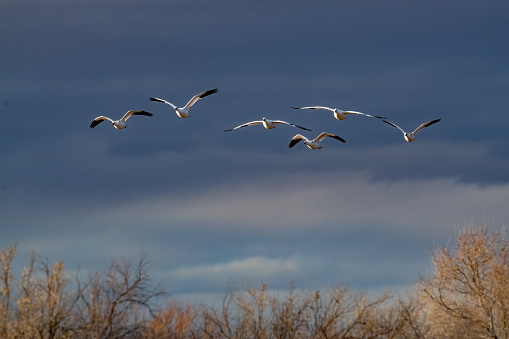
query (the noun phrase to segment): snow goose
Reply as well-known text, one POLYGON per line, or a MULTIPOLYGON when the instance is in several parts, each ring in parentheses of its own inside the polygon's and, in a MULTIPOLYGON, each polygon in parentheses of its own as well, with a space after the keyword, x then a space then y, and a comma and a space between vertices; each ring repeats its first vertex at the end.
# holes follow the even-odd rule
POLYGON ((400 130, 404 135, 404 137, 407 142, 411 142, 415 140, 415 136, 420 130, 424 128, 432 125, 440 121, 442 119, 440 118, 422 124, 416 129, 413 132, 409 133, 406 132, 401 128, 395 124, 386 120, 381 120, 384 122, 400 130))
POLYGON ((386 119, 386 117, 375 116, 355 111, 344 111, 336 108, 332 108, 321 106, 308 106, 304 107, 292 107, 290 108, 297 109, 319 109, 332 111, 334 113, 334 117, 338 120, 343 120, 347 119, 347 115, 353 114, 362 115, 369 117, 381 119, 386 119))
POLYGON ((319 135, 319 136, 312 140, 310 140, 304 136, 298 134, 293 137, 288 147, 292 148, 298 143, 302 140, 304 140, 304 144, 311 149, 320 149, 324 147, 320 146, 320 142, 324 140, 326 137, 330 137, 340 141, 344 143, 346 143, 346 141, 340 137, 330 133, 324 132, 319 135))
POLYGON ((271 120, 265 118, 265 117, 261 119, 263 120, 249 122, 238 126, 231 129, 224 130, 225 132, 234 130, 240 128, 249 126, 254 125, 263 124, 263 126, 267 129, 274 129, 276 126, 276 124, 283 124, 309 131, 311 131, 311 130, 304 127, 279 120, 271 120))
POLYGON ((147 116, 151 117, 153 114, 145 111, 139 110, 129 110, 121 119, 117 120, 113 120, 110 118, 103 116, 99 116, 95 118, 92 122, 90 126, 90 128, 94 128, 95 127, 102 122, 106 120, 110 121, 115 128, 118 129, 123 129, 127 127, 126 122, 131 116, 136 115, 140 115, 147 116))
POLYGON ((173 104, 172 103, 162 99, 152 97, 151 96, 150 101, 155 101, 164 103, 169 105, 175 110, 177 115, 181 118, 186 118, 190 117, 189 111, 190 109, 198 100, 215 93, 218 91, 216 87, 216 89, 208 90, 204 92, 198 94, 192 97, 187 104, 183 107, 178 107, 173 104))

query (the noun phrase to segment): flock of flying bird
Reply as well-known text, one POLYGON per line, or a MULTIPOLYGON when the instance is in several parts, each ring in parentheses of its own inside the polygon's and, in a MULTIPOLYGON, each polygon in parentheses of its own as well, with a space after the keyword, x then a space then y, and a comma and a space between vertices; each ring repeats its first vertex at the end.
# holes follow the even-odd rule
MULTIPOLYGON (((400 130, 403 134, 406 141, 410 142, 414 141, 417 133, 424 128, 439 122, 441 118, 429 121, 420 125, 412 132, 405 132, 402 128, 391 122, 385 117, 371 115, 355 111, 345 111, 322 106, 308 106, 304 107, 290 107, 294 109, 315 109, 328 110, 334 112, 334 117, 338 120, 346 120, 348 115, 353 114, 362 115, 367 117, 376 118, 400 130)), ((186 118, 190 117, 189 110, 198 100, 217 92, 217 88, 197 94, 192 97, 186 105, 182 107, 178 107, 170 102, 159 98, 151 97, 149 101, 155 101, 170 105, 175 111, 180 118, 186 118)), ((300 134, 295 135, 290 141, 289 148, 293 147, 302 140, 305 145, 311 149, 321 149, 320 142, 329 137, 340 141, 346 143, 344 139, 332 133, 322 132, 319 136, 312 140, 300 134)), ((151 116, 154 114, 141 110, 129 110, 120 120, 114 120, 105 116, 96 117, 89 126, 93 128, 104 121, 110 121, 115 129, 123 129, 127 127, 126 121, 133 115, 151 116)), ((274 129, 277 124, 283 124, 295 127, 304 130, 311 131, 311 130, 301 126, 293 124, 280 120, 271 120, 264 118, 262 120, 252 121, 235 127, 230 129, 224 130, 226 132, 249 126, 261 124, 267 129, 274 129)))

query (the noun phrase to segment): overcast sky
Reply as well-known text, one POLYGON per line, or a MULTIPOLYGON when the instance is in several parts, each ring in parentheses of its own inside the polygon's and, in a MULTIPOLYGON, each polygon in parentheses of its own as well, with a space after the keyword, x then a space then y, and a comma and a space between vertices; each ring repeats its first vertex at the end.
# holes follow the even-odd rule
POLYGON ((31 250, 51 261, 64 259, 69 270, 103 270, 112 258, 136 260, 143 250, 153 262, 152 275, 176 298, 203 301, 206 296, 223 293, 229 282, 265 282, 273 289, 287 289, 292 281, 300 288, 318 288, 342 283, 362 292, 405 288, 430 271, 430 252, 454 239, 454 231, 470 222, 478 225, 489 219, 498 229, 509 222, 509 62, 509 3, 505 1, 428 1, 188 0, 36 1, 0 1, 0 249, 18 242, 20 254, 15 265, 24 266, 31 250), (425 121, 442 118, 440 122, 420 132, 413 143, 406 142, 401 132, 379 120, 356 115, 338 122, 329 111, 291 110, 291 106, 320 105, 384 116, 410 132, 425 121), (325 130, 348 140, 345 144, 329 138, 323 142, 324 149, 310 150, 301 143, 289 150, 288 143, 297 132, 313 138, 325 130), (182 106, 196 93, 215 88, 219 91, 195 103, 188 119, 180 119, 168 105, 148 100, 156 96, 182 106), (117 130, 105 122, 90 130, 91 120, 102 114, 118 120, 128 109, 153 112, 153 117, 135 116, 128 120, 129 129, 117 130), (225 133, 225 129, 264 117, 283 120, 309 128, 310 132, 283 125, 269 131, 257 125, 225 133))

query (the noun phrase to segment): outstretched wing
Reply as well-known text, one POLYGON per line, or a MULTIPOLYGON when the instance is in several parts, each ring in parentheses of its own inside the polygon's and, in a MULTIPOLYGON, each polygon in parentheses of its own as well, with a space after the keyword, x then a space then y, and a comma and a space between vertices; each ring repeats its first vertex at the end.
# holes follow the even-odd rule
POLYGON ((372 115, 360 112, 354 111, 343 111, 343 114, 347 115, 352 114, 363 115, 369 117, 381 119, 387 119, 387 117, 377 116, 372 115))
POLYGON ((310 141, 307 138, 299 134, 297 134, 292 138, 288 147, 291 148, 292 148, 298 143, 302 140, 310 141))
POLYGON ((113 120, 107 117, 103 116, 97 116, 92 122, 90 126, 90 128, 94 128, 95 127, 102 122, 106 120, 110 120, 108 121, 113 122, 113 120))
POLYGON ((424 128, 432 125, 440 121, 442 119, 440 118, 422 124, 412 133, 415 134, 419 131, 424 128))
POLYGON ((292 107, 290 108, 297 109, 320 109, 332 111, 334 112, 334 109, 332 108, 321 106, 307 106, 303 107, 292 107))
POLYGON ((309 131, 311 131, 311 130, 301 126, 289 123, 284 121, 278 120, 272 120, 273 123, 280 124, 284 124, 298 128, 309 131))
POLYGON ((169 105, 174 109, 176 109, 176 106, 173 104, 165 100, 153 97, 149 98, 150 100, 151 101, 155 101, 164 103, 169 105))
POLYGON ((249 122, 238 126, 231 129, 224 130, 225 132, 234 130, 240 128, 249 126, 253 125, 262 124, 262 121, 251 121, 253 122, 249 122))
POLYGON ((340 141, 344 143, 346 143, 346 140, 336 135, 331 133, 323 132, 315 139, 317 142, 321 142, 323 140, 327 137, 330 137, 340 141))
POLYGON ((126 113, 122 118, 121 120, 125 121, 131 117, 131 116, 136 115, 142 115, 151 117, 154 114, 145 111, 139 110, 131 110, 127 112, 126 113))
POLYGON ((187 110, 193 105, 200 99, 215 93, 218 91, 216 87, 215 89, 209 90, 206 91, 196 95, 188 102, 184 108, 187 110))
POLYGON ((381 120, 384 122, 398 129, 404 134, 407 133, 404 130, 395 124, 386 120, 381 120))

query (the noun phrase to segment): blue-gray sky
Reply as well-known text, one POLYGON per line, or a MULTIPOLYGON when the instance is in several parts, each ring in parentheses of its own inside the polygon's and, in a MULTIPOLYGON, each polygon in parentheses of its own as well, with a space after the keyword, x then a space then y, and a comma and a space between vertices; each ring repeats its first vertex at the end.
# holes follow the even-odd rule
POLYGON ((507 113, 509 85, 509 3, 505 1, 317 1, 159 0, 143 1, 16 1, 0 2, 0 248, 19 242, 19 266, 31 250, 52 261, 64 258, 69 269, 93 270, 103 268, 112 259, 136 259, 142 250, 154 262, 152 273, 174 297, 200 301, 204 296, 223 292, 230 281, 266 281, 272 289, 285 289, 293 280, 299 288, 319 288, 341 282, 363 291, 394 289, 410 286, 430 269, 429 252, 448 243, 459 226, 492 218, 499 228, 509 221, 509 117, 507 113), (344 121, 335 120, 328 111, 292 110, 290 106, 322 105, 385 116, 408 131, 436 117, 443 120, 418 134, 416 141, 407 144, 398 130, 378 120, 353 115, 344 121), (147 100, 154 95, 182 106, 196 93, 217 87, 219 91, 194 105, 189 119, 179 119, 167 105, 147 100), (299 132, 313 138, 322 131, 334 132, 347 140, 346 145, 329 138, 320 150, 309 150, 302 143, 288 150, 289 140, 299 132), (132 117, 128 122, 129 128, 119 131, 104 123, 90 130, 91 119, 102 114, 116 119, 132 108, 152 112, 154 117, 132 117), (311 133, 284 125, 268 131, 258 125, 226 133, 224 129, 264 117, 283 120, 312 129, 311 133))

